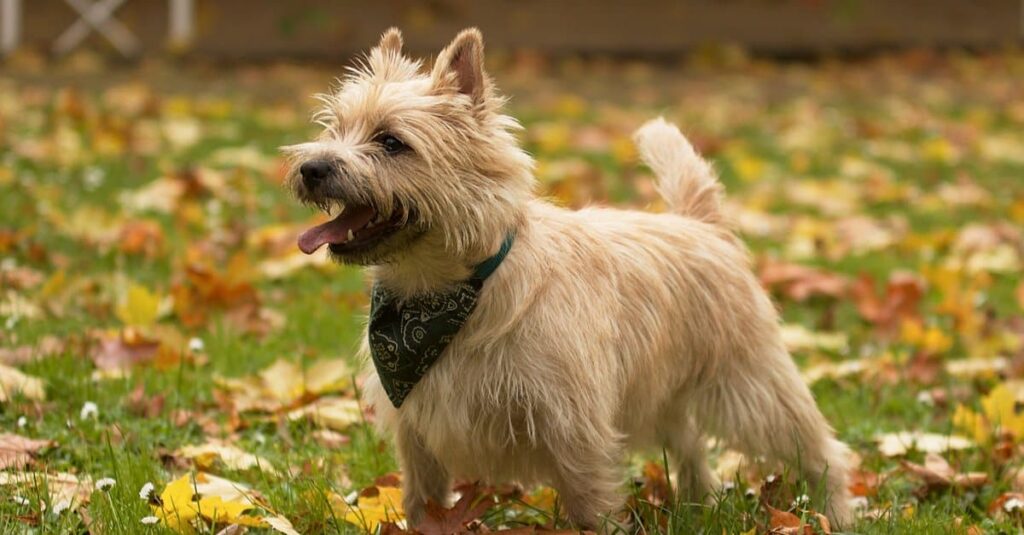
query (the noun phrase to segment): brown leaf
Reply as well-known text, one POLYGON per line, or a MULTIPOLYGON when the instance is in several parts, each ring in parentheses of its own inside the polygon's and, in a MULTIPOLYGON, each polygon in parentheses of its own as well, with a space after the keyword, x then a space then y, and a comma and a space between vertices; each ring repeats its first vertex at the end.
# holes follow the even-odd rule
POLYGON ((129 368, 135 365, 147 363, 155 359, 162 344, 157 340, 147 338, 139 332, 132 329, 127 329, 118 333, 105 332, 95 335, 96 342, 90 354, 95 366, 101 370, 121 370, 129 368))
POLYGON ((880 477, 878 473, 859 468, 850 471, 850 475, 848 483, 848 488, 853 496, 866 497, 877 495, 878 489, 880 482, 880 477))
POLYGON ((981 472, 958 473, 942 456, 935 453, 926 454, 924 465, 921 465, 907 461, 901 463, 906 471, 922 480, 925 485, 925 491, 950 487, 961 489, 971 489, 985 485, 988 481, 988 474, 981 472))
POLYGON ((814 296, 839 297, 845 295, 848 285, 848 279, 841 275, 827 272, 807 266, 768 259, 761 265, 760 276, 762 284, 767 288, 776 290, 781 294, 796 301, 803 301, 814 296))
POLYGON ((884 331, 894 332, 904 319, 916 319, 918 315, 918 305, 924 294, 925 286, 921 278, 913 273, 893 273, 884 291, 880 294, 876 292, 874 279, 870 275, 862 274, 852 286, 851 293, 858 310, 862 317, 884 331))
POLYGON ((764 502, 763 506, 770 514, 769 533, 783 535, 797 535, 802 533, 804 525, 799 517, 792 513, 776 509, 764 502))
POLYGON ((126 401, 126 405, 129 411, 136 416, 150 419, 155 418, 162 414, 165 402, 165 396, 162 394, 157 394, 153 396, 147 396, 143 384, 139 384, 129 395, 126 401))
POLYGON ((49 440, 30 439, 19 435, 8 433, 2 433, 0 436, 0 470, 4 470, 12 468, 17 469, 23 468, 32 462, 33 456, 40 450, 51 446, 55 443, 49 440))
POLYGON ((416 529, 425 535, 451 535, 469 532, 469 524, 475 521, 493 505, 494 501, 491 495, 483 495, 478 484, 462 487, 462 495, 453 507, 447 510, 434 502, 429 502, 426 507, 426 516, 416 529))

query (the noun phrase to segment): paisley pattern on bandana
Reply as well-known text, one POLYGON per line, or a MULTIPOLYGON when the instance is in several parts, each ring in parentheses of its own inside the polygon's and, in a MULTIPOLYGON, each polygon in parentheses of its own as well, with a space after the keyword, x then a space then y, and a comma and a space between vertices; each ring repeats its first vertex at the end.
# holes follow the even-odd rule
POLYGON ((371 293, 371 307, 369 323, 369 345, 373 361, 385 391, 394 406, 399 408, 413 388, 439 358, 469 317, 476 305, 485 280, 502 262, 512 245, 513 236, 509 235, 503 243, 499 252, 479 265, 470 279, 459 283, 451 290, 444 293, 419 296, 400 301, 388 290, 376 284, 371 293))

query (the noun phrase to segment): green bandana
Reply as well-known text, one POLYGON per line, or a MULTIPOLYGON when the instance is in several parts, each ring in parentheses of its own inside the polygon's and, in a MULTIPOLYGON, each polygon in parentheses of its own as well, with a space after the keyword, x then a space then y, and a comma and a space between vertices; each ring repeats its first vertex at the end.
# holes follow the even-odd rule
POLYGON ((513 243, 513 235, 508 234, 497 254, 478 265, 470 278, 459 283, 449 292, 419 296, 399 302, 393 294, 378 284, 373 287, 371 294, 371 304, 368 336, 371 354, 383 387, 395 408, 400 407, 409 393, 439 357, 469 317, 477 302, 483 283, 503 261, 513 243))

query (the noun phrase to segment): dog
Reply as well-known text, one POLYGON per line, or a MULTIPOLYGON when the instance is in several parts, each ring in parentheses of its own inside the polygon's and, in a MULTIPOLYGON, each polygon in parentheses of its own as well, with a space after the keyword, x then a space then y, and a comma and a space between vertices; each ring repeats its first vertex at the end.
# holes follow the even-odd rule
POLYGON ((428 67, 403 55, 401 32, 391 28, 333 92, 319 97, 324 106, 313 117, 324 129, 315 140, 283 148, 291 163, 286 182, 299 200, 334 214, 334 218, 301 234, 298 246, 308 254, 325 245, 338 262, 366 266, 374 289, 370 322, 361 353, 373 362, 362 392, 384 430, 393 435, 403 476, 405 514, 413 527, 424 518, 426 504, 447 502, 453 477, 554 486, 570 522, 587 529, 604 526, 625 501, 624 456, 628 450, 665 447, 671 457, 682 500, 703 501, 718 484, 705 459, 705 437, 713 436, 748 454, 782 462, 797 469, 821 498, 833 524, 849 523, 847 479, 848 448, 834 436, 781 340, 776 308, 752 272, 749 252, 724 221, 721 187, 713 171, 675 126, 657 118, 634 135, 641 158, 656 174, 669 212, 659 214, 594 207, 571 212, 534 196, 533 160, 516 143, 517 121, 501 112, 504 102, 484 68, 484 42, 478 29, 463 30, 428 67))

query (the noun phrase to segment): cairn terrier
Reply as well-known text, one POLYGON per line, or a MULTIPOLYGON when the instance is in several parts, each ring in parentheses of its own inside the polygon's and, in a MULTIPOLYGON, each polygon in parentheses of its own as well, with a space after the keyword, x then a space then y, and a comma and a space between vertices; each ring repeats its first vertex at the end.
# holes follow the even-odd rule
POLYGON ((370 322, 362 353, 373 362, 363 391, 384 429, 393 434, 403 474, 404 509, 412 527, 424 518, 427 502, 447 502, 453 477, 553 485, 570 520, 579 527, 601 528, 625 501, 624 459, 626 450, 668 448, 682 499, 705 500, 717 484, 703 450, 710 435, 750 455, 787 463, 808 480, 834 524, 848 523, 847 447, 835 438, 781 340, 776 309, 752 272, 747 249, 723 222, 720 186, 713 172, 677 128, 658 118, 641 127, 635 137, 641 157, 657 176, 670 212, 659 214, 601 208, 567 211, 534 196, 533 160, 516 143, 517 121, 502 113, 503 101, 484 69, 483 40, 478 29, 463 30, 428 68, 403 55, 400 31, 392 28, 331 94, 321 96, 324 106, 314 117, 324 130, 314 141, 283 148, 293 165, 287 182, 299 200, 338 215, 300 235, 299 247, 308 254, 326 244, 336 261, 367 266, 374 288, 370 322))

